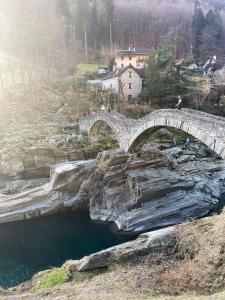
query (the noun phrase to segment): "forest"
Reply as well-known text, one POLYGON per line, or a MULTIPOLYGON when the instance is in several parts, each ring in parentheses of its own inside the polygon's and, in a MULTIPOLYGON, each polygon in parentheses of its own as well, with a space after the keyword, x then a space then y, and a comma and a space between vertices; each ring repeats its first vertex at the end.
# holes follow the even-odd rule
POLYGON ((16 2, 12 0, 0 0, 0 51, 1 73, 6 68, 10 69, 16 66, 23 66, 23 72, 31 73, 31 70, 39 70, 39 74, 50 81, 57 74, 61 74, 70 67, 81 62, 92 63, 113 54, 116 49, 125 49, 129 47, 147 47, 157 49, 161 48, 165 36, 173 29, 175 37, 175 55, 177 59, 193 56, 197 63, 204 63, 209 55, 216 54, 219 61, 224 62, 225 54, 224 34, 225 24, 225 1, 219 0, 208 1, 172 0, 132 0, 128 2, 124 0, 23 0, 16 2))

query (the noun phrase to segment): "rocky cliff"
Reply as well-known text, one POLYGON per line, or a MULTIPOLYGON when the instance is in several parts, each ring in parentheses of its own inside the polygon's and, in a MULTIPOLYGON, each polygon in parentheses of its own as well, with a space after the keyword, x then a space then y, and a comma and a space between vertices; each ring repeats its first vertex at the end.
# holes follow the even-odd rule
POLYGON ((225 191, 225 163, 215 158, 204 158, 200 149, 185 150, 180 148, 174 148, 161 151, 158 144, 145 146, 139 154, 130 156, 121 150, 112 150, 99 153, 97 159, 71 162, 59 164, 52 168, 50 182, 29 191, 11 196, 2 196, 0 200, 0 223, 43 216, 61 211, 68 208, 73 209, 89 209, 91 218, 96 221, 113 222, 119 231, 132 234, 185 222, 205 216, 218 209, 224 199, 225 191))

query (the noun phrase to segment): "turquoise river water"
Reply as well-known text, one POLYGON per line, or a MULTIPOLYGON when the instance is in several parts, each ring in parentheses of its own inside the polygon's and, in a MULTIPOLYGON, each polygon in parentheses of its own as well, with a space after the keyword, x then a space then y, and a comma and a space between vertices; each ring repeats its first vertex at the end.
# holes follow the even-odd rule
POLYGON ((78 259, 89 254, 106 248, 124 242, 126 238, 121 238, 112 233, 110 226, 101 224, 93 223, 90 219, 88 214, 84 212, 67 212, 61 214, 33 220, 10 223, 0 225, 0 286, 4 288, 11 287, 30 279, 36 272, 53 267, 60 266, 68 259, 78 259))

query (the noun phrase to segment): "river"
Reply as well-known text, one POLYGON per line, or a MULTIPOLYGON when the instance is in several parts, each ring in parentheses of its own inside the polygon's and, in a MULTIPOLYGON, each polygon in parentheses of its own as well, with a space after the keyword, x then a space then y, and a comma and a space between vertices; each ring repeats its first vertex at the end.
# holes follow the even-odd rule
POLYGON ((4 224, 0 225, 0 286, 6 288, 14 286, 30 279, 33 275, 39 271, 54 267, 61 266, 67 259, 78 259, 89 254, 124 242, 125 238, 119 237, 112 233, 110 226, 101 224, 93 223, 90 219, 88 214, 84 212, 68 212, 39 219, 4 224))

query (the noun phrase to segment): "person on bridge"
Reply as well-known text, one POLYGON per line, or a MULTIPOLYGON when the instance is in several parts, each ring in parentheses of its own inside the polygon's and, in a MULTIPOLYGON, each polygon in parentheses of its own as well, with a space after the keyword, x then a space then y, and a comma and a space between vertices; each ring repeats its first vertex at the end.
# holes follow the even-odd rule
POLYGON ((179 110, 181 110, 183 106, 182 99, 180 95, 178 97, 178 102, 175 107, 176 108, 179 110))
POLYGON ((106 108, 104 104, 101 106, 101 111, 104 112, 105 112, 106 108))

